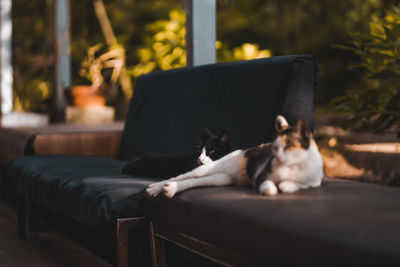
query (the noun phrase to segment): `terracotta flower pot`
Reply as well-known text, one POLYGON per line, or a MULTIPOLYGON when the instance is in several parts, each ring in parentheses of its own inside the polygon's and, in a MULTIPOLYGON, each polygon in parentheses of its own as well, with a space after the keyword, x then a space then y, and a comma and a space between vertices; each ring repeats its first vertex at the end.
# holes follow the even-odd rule
POLYGON ((78 85, 80 86, 73 86, 71 89, 70 96, 71 94, 71 100, 73 105, 78 107, 99 106, 105 106, 106 101, 105 96, 100 90, 96 89, 94 89, 90 86, 82 85, 78 85))

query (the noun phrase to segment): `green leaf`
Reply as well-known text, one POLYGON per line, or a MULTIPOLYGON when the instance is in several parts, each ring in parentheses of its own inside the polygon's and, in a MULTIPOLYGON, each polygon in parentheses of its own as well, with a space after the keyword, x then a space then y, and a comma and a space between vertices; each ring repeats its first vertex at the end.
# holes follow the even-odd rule
POLYGON ((390 55, 387 51, 379 50, 374 50, 365 53, 365 57, 374 60, 384 60, 389 59, 391 60, 395 58, 394 55, 390 55))
POLYGON ((354 127, 357 122, 361 120, 361 118, 356 116, 353 117, 347 120, 342 122, 341 125, 342 128, 347 129, 354 127))
POLYGON ((387 69, 384 69, 384 70, 370 75, 369 78, 376 79, 396 79, 400 78, 400 74, 397 72, 392 71, 387 69))
POLYGON ((339 49, 353 52, 357 54, 361 54, 358 48, 356 48, 351 46, 338 44, 334 44, 332 45, 331 46, 331 47, 339 49))
POLYGON ((381 40, 385 40, 386 39, 384 27, 379 23, 374 22, 370 22, 369 26, 370 28, 370 32, 371 36, 372 36, 381 40))
POLYGON ((336 97, 331 100, 330 99, 329 105, 331 106, 335 106, 339 104, 343 103, 349 100, 350 99, 346 96, 340 96, 336 97))
POLYGON ((386 114, 381 114, 383 115, 379 116, 377 120, 373 123, 375 127, 373 128, 375 128, 374 132, 377 133, 378 133, 382 132, 390 127, 396 122, 396 118, 390 115, 386 114))
POLYGON ((393 41, 395 41, 395 36, 393 34, 392 30, 386 26, 383 27, 385 32, 386 38, 386 40, 393 41))
POLYGON ((349 69, 354 70, 367 70, 369 67, 369 65, 365 63, 360 63, 358 64, 350 64, 348 67, 349 69))
POLYGON ((396 23, 392 24, 393 30, 392 28, 392 33, 394 37, 395 41, 396 39, 399 40, 400 36, 400 24, 394 24, 396 23))
POLYGON ((387 50, 391 50, 393 48, 393 44, 390 42, 368 42, 364 44, 365 47, 371 49, 387 50))

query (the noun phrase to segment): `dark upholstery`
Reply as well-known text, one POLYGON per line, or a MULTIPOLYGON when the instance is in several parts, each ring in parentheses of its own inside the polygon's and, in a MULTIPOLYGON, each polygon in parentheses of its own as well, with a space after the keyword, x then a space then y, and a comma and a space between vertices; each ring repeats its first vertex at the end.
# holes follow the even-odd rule
POLYGON ((123 218, 143 216, 142 207, 141 207, 143 191, 148 184, 154 180, 143 178, 137 178, 121 174, 121 169, 125 163, 116 159, 92 156, 52 156, 27 156, 19 158, 13 161, 11 168, 9 168, 8 175, 14 177, 19 177, 19 191, 27 195, 32 200, 48 208, 55 210, 68 217, 79 221, 99 230, 104 229, 115 223, 117 218, 123 218))
MULTIPOLYGON (((313 126, 313 97, 317 71, 313 56, 302 55, 276 57, 258 60, 216 64, 190 68, 177 69, 145 75, 139 78, 136 84, 135 93, 126 120, 120 148, 120 159, 126 161, 146 153, 173 153, 192 152, 202 128, 208 128, 213 132, 219 132, 224 129, 228 130, 232 137, 232 148, 243 148, 271 140, 274 134, 273 123, 277 114, 284 114, 291 123, 303 117, 313 126)), ((8 175, 19 181, 19 191, 28 195, 32 200, 62 213, 66 216, 94 227, 101 227, 115 223, 116 218, 142 216, 142 192, 150 180, 121 175, 121 169, 124 162, 110 158, 63 156, 20 157, 11 164, 8 175)))
POLYGON ((258 195, 248 187, 198 188, 179 193, 172 199, 161 197, 145 199, 146 216, 151 220, 171 230, 224 248, 248 260, 247 266, 400 266, 400 196, 398 188, 334 179, 326 179, 321 187, 290 194, 282 194, 272 197, 258 195))
POLYGON ((121 144, 121 159, 129 160, 138 155, 145 153, 178 153, 191 151, 196 144, 196 138, 203 128, 208 128, 213 132, 219 132, 225 128, 232 135, 232 149, 245 148, 272 140, 274 132, 273 127, 276 115, 281 114, 287 117, 289 123, 294 123, 299 118, 305 118, 313 128, 313 97, 317 71, 313 56, 301 56, 286 56, 255 60, 201 66, 193 68, 177 69, 145 75, 138 79, 135 90, 135 95, 130 107, 121 144))

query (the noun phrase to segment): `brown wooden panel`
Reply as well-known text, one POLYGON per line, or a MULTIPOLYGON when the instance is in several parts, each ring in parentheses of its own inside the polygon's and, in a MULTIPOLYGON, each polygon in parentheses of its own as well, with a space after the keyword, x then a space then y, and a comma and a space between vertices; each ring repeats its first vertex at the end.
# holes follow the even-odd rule
POLYGON ((129 265, 128 252, 129 254, 129 229, 135 229, 140 228, 144 229, 145 225, 145 221, 143 217, 138 217, 136 218, 122 218, 117 220, 116 235, 116 243, 117 267, 128 267, 129 265))
MULTIPOLYGON (((187 234, 178 231, 174 231, 166 228, 161 225, 151 222, 153 229, 153 234, 155 239, 162 239, 172 243, 210 260, 224 266, 263 266, 258 262, 254 259, 249 259, 237 254, 222 247, 217 246, 199 239, 193 237, 187 234)), ((153 248, 153 254, 162 252, 154 250, 159 250, 161 249, 158 247, 153 248)), ((154 255, 153 258, 154 261, 154 255)))
POLYGON ((114 157, 118 157, 119 153, 119 147, 122 134, 121 132, 107 132, 105 133, 101 132, 93 133, 85 132, 87 133, 56 133, 36 134, 31 144, 34 154, 39 155, 59 154, 66 155, 92 155, 114 157))
MULTIPOLYGON (((122 133, 124 125, 124 122, 112 122, 114 123, 91 124, 54 124, 42 127, 32 127, 4 128, 0 127, 0 165, 8 164, 10 161, 17 157, 28 153, 32 155, 34 147, 32 145, 36 135, 57 134, 63 135, 72 134, 91 134, 95 135, 103 133, 108 133, 115 135, 122 133)), ((119 146, 119 143, 114 149, 119 146)), ((103 152, 102 152, 102 154, 108 154, 103 152)), ((115 154, 114 150, 113 154, 115 154)))

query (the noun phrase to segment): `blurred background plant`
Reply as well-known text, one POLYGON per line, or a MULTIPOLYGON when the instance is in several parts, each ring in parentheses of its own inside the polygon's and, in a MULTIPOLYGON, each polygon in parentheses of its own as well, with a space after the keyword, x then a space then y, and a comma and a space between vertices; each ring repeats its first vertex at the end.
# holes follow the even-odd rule
MULTIPOLYGON (((330 100, 373 82, 364 71, 344 68, 361 59, 359 55, 350 50, 337 49, 331 44, 346 43, 351 32, 367 32, 371 17, 384 18, 388 10, 391 6, 400 4, 400 0, 350 0, 342 1, 320 0, 217 0, 217 61, 231 61, 276 55, 306 53, 315 55, 319 62, 320 70, 320 84, 316 93, 316 105, 326 110, 330 100)), ((111 24, 119 46, 125 50, 125 65, 133 86, 137 76, 147 72, 185 66, 185 17, 183 11, 183 0, 103 0, 111 24)), ((54 0, 37 1, 19 0, 13 2, 13 22, 14 72, 15 80, 14 87, 16 106, 26 110, 47 112, 54 85, 54 67, 53 14, 54 0)), ((71 28, 72 84, 88 83, 86 75, 79 75, 82 66, 82 62, 87 56, 88 49, 105 43, 104 35, 93 5, 97 0, 87 1, 70 0, 71 14, 71 28)), ((108 51, 110 47, 107 43, 95 54, 95 58, 108 51)), ((129 95, 121 89, 120 99, 126 99, 129 95)), ((110 70, 102 70, 103 77, 110 77, 110 70)))
POLYGON ((229 49, 227 45, 223 44, 221 41, 217 41, 216 48, 217 46, 217 56, 219 61, 223 61, 230 62, 228 61, 246 60, 271 57, 272 55, 271 50, 265 49, 260 50, 259 45, 256 43, 253 44, 249 43, 244 43, 238 47, 234 47, 233 49, 229 49))
MULTIPOLYGON (((349 67, 353 70, 362 74, 362 78, 360 85, 346 90, 344 95, 335 98, 330 102, 338 110, 350 113, 352 117, 343 123, 343 127, 355 127, 380 132, 396 124, 400 127, 400 7, 393 6, 380 15, 374 14, 370 17, 369 26, 367 30, 351 34, 351 38, 346 45, 336 45, 337 48, 349 51, 358 56, 357 61, 349 67)), ((400 138, 400 131, 397 136, 400 138)))
POLYGON ((53 51, 54 47, 52 22, 53 20, 52 15, 53 13, 48 10, 51 0, 44 1, 13 1, 13 66, 14 84, 13 82, 14 104, 14 109, 20 111, 27 110, 31 110, 44 112, 48 110, 49 99, 52 95, 54 80, 54 71, 53 69, 55 60, 53 51))
POLYGON ((146 31, 147 35, 144 40, 144 44, 137 51, 140 60, 138 64, 134 66, 131 72, 135 78, 143 74, 156 70, 165 70, 173 68, 177 68, 186 66, 186 52, 185 48, 186 44, 185 37, 186 33, 185 24, 185 12, 181 9, 172 9, 169 14, 169 20, 163 20, 165 19, 158 20, 146 26, 146 31))
MULTIPOLYGON (((173 68, 177 68, 186 66, 186 42, 185 37, 186 33, 185 24, 185 11, 181 8, 175 8, 169 14, 169 20, 158 20, 150 24, 146 28, 147 35, 143 46, 137 50, 140 62, 132 68, 131 73, 135 78, 143 74, 158 70, 165 70, 173 68)), ((231 49, 225 44, 217 40, 216 45, 218 61, 226 61, 247 60, 271 56, 272 52, 266 49, 260 50, 258 44, 245 43, 238 47, 231 49)))
POLYGON ((81 77, 86 78, 90 85, 86 86, 78 85, 74 85, 70 90, 70 97, 71 104, 76 104, 76 99, 83 95, 88 100, 78 100, 78 102, 82 103, 86 101, 93 103, 90 99, 91 96, 98 99, 102 99, 99 103, 103 106, 107 102, 112 102, 120 93, 121 88, 126 95, 126 98, 131 97, 132 92, 131 85, 131 81, 125 70, 125 50, 117 44, 104 48, 104 44, 98 44, 89 48, 88 51, 87 57, 83 59, 79 73, 81 77), (121 77, 124 70, 126 79, 125 81, 128 85, 125 89, 123 85, 121 77))
POLYGON ((103 44, 98 44, 89 48, 87 57, 82 61, 82 67, 79 72, 80 76, 85 78, 90 81, 93 88, 98 88, 109 79, 111 84, 116 84, 120 75, 122 66, 123 66, 124 52, 123 48, 117 47, 108 50, 104 52, 99 55, 97 55, 99 51, 103 48, 103 44), (109 77, 104 77, 103 73, 106 69, 111 71, 109 77))

